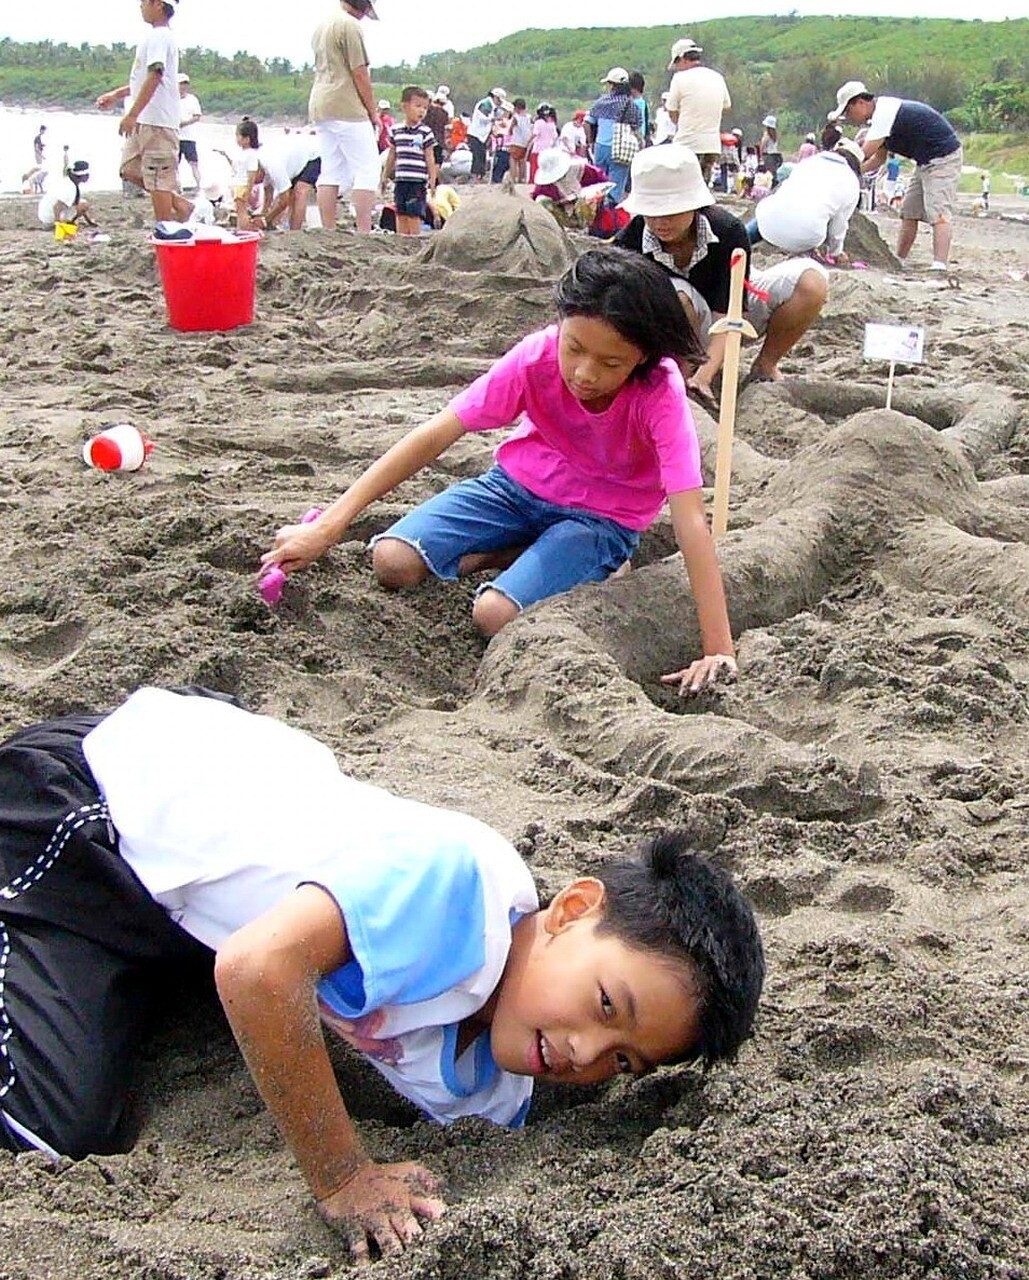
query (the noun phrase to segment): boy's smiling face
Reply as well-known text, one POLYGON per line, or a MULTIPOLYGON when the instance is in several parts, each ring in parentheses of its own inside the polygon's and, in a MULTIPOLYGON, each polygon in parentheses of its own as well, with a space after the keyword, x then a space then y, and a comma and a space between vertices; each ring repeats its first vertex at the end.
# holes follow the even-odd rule
POLYGON ((516 924, 511 953, 502 981, 489 1005, 491 1049, 496 1065, 515 1074, 532 1075, 561 1084, 594 1084, 620 1073, 639 1073, 684 1055, 696 1039, 698 1001, 692 976, 680 961, 632 948, 613 934, 596 933, 603 916, 604 887, 599 880, 581 879, 566 887, 546 909, 516 924))

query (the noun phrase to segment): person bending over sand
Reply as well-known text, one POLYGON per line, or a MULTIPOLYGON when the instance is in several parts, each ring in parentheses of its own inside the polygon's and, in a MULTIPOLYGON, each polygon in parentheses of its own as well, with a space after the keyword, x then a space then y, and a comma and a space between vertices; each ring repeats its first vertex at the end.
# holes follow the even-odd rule
POLYGON ((467 432, 518 424, 496 450, 494 467, 482 476, 459 483, 421 505, 372 541, 374 570, 381 584, 395 588, 415 586, 430 574, 447 580, 492 567, 502 571, 476 594, 472 620, 491 637, 529 605, 586 582, 602 581, 630 560, 642 532, 656 518, 666 499, 696 601, 704 656, 662 679, 693 693, 723 673, 735 677, 736 666, 720 571, 704 512, 699 447, 678 361, 699 363, 704 355, 682 314, 670 277, 657 265, 613 247, 585 252, 556 285, 558 324, 526 337, 440 412, 397 442, 312 523, 283 527, 262 559, 264 569, 277 564, 287 573, 305 568, 343 537, 353 520, 371 503, 419 471, 467 432))
POLYGON ((324 1218, 349 1238, 358 1259, 399 1251, 445 1210, 434 1176, 417 1163, 377 1164, 366 1153, 332 1070, 323 1031, 340 1035, 367 1058, 397 1090, 438 1123, 473 1114, 513 1128, 523 1124, 536 1080, 588 1085, 673 1062, 731 1060, 750 1032, 763 980, 763 950, 751 910, 726 874, 690 853, 677 833, 654 838, 637 857, 611 858, 540 906, 529 872, 508 840, 470 816, 405 799, 343 775, 329 749, 298 730, 204 690, 143 688, 107 715, 80 714, 27 728, 0 745, 0 1144, 78 1157, 129 1149, 128 1082, 146 1013, 160 1011, 155 976, 200 956, 211 962, 220 1000, 257 1088, 284 1136, 324 1218))

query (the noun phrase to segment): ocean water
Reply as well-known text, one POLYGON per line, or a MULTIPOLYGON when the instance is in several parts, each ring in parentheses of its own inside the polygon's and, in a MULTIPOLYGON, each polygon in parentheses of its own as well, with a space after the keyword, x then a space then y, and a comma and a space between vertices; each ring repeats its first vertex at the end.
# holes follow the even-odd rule
MULTIPOLYGON (((45 166, 51 174, 60 174, 64 144, 68 146, 70 161, 86 159, 91 167, 89 189, 115 192, 122 187, 118 173, 122 141, 117 131, 119 113, 52 111, 0 105, 0 195, 22 192, 22 177, 34 164, 33 141, 41 123, 47 126, 45 166)), ((212 149, 220 148, 231 154, 234 150, 234 126, 227 121, 202 121, 198 126, 197 142, 202 182, 227 182, 230 166, 212 149)), ((261 141, 270 140, 283 135, 282 128, 261 128, 261 141)), ((193 184, 189 165, 182 164, 179 177, 183 184, 193 184)))

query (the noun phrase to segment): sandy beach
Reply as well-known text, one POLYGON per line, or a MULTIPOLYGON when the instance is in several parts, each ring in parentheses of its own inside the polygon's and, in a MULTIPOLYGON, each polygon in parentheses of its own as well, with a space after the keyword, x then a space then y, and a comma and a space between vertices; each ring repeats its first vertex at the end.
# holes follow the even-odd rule
MULTIPOLYGON (((632 573, 531 609, 487 646, 469 623, 474 581, 389 595, 374 584, 364 543, 414 503, 484 466, 495 440, 469 437, 367 514, 322 564, 290 581, 274 614, 255 593, 256 563, 277 527, 335 496, 385 447, 551 314, 550 291, 572 242, 526 229, 505 246, 499 214, 477 252, 449 232, 433 243, 307 231, 261 244, 256 323, 225 334, 169 330, 144 224, 149 204, 102 195, 95 200, 110 244, 55 243, 26 200, 0 202, 0 538, 0 731, 74 709, 110 707, 140 683, 204 683, 315 733, 356 776, 488 819, 519 847, 544 891, 670 825, 736 875, 760 914, 770 969, 756 1034, 735 1068, 668 1070, 589 1091, 538 1092, 527 1129, 515 1135, 478 1122, 430 1126, 343 1049, 336 1054, 344 1094, 376 1157, 422 1160, 447 1178, 451 1209, 410 1252, 369 1272, 382 1278, 582 1280, 1021 1280, 1029 1272, 1029 284, 1007 273, 1029 269, 1029 224, 959 216, 952 279, 894 266, 870 224, 859 245, 871 268, 835 274, 825 315, 784 363, 785 383, 750 386, 740 396, 729 534, 719 546, 742 671, 737 685, 682 703, 657 682, 698 649, 693 605, 666 517, 645 536, 632 573), (106 475, 83 466, 81 442, 106 424, 128 421, 151 435, 157 451, 139 473, 106 475), (893 411, 885 411, 886 367, 861 360, 865 321, 925 326, 925 364, 898 368, 893 411)), ((211 997, 174 993, 142 1064, 140 1140, 131 1154, 73 1162, 0 1154, 0 1279, 299 1280, 348 1274, 347 1252, 320 1222, 211 997)), ((714 472, 714 423, 697 408, 708 485, 714 472)), ((897 220, 875 215, 890 245, 897 220)))

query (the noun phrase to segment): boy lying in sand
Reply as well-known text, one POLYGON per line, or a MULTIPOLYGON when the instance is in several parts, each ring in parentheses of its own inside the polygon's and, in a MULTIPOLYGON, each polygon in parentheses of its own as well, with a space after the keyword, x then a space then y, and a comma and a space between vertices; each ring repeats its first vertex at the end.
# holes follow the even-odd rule
POLYGON ((654 839, 636 859, 611 859, 592 877, 576 879, 541 909, 527 868, 507 840, 474 818, 401 798, 341 774, 331 750, 301 732, 204 691, 143 688, 108 715, 78 715, 25 729, 0 746, 0 1145, 81 1156, 127 1149, 127 1083, 158 966, 178 965, 208 948, 221 1001, 256 1085, 286 1139, 324 1218, 348 1235, 359 1258, 400 1250, 445 1209, 432 1175, 417 1163, 378 1165, 366 1155, 333 1075, 322 1029, 327 1026, 364 1054, 399 1092, 440 1123, 475 1114, 511 1127, 523 1124, 535 1079, 587 1084, 673 1062, 730 1060, 750 1031, 763 978, 762 948, 753 915, 727 875, 688 853, 674 834, 654 839))

